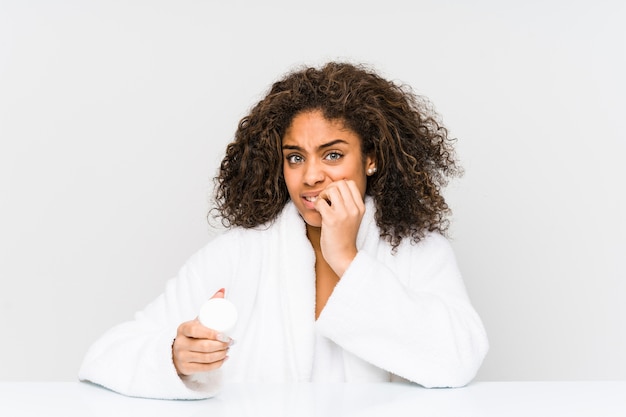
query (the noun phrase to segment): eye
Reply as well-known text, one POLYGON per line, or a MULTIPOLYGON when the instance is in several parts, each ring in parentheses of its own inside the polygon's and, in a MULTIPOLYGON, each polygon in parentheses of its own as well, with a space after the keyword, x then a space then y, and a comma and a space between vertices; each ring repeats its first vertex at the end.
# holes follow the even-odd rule
POLYGON ((298 154, 290 154, 286 156, 286 161, 290 164, 296 164, 302 162, 303 160, 302 156, 298 154))
POLYGON ((325 156, 325 159, 332 161, 336 161, 342 158, 343 156, 340 152, 332 151, 325 156))

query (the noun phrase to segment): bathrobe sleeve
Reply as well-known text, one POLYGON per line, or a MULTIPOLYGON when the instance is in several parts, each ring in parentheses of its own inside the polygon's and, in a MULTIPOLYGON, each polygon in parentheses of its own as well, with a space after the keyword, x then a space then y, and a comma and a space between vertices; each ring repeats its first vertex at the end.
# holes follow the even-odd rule
POLYGON ((181 269, 176 277, 167 282, 165 292, 144 309, 136 314, 134 320, 116 326, 101 336, 91 347, 86 354, 79 372, 79 380, 89 381, 126 395, 132 396, 167 399, 195 399, 211 397, 219 390, 221 370, 207 373, 204 383, 183 382, 177 373, 173 363, 171 346, 176 335, 178 325, 196 317, 200 305, 222 287, 228 287, 227 277, 231 275, 229 270, 234 263, 230 258, 238 252, 232 245, 232 239, 217 237, 204 248, 193 256, 181 269))
POLYGON ((389 258, 361 249, 338 283, 316 323, 319 332, 356 356, 391 373, 426 387, 456 387, 465 385, 474 377, 488 350, 488 342, 482 322, 470 303, 450 244, 442 235, 430 234, 424 240, 414 245, 404 242, 393 257, 389 258))

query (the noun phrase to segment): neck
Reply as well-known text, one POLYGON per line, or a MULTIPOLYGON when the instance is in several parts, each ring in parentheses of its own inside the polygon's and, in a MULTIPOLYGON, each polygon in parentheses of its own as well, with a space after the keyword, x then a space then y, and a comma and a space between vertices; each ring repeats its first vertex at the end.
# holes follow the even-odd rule
POLYGON ((322 228, 318 227, 311 226, 307 224, 306 227, 306 233, 307 237, 311 243, 316 252, 321 249, 320 245, 321 229, 322 228))

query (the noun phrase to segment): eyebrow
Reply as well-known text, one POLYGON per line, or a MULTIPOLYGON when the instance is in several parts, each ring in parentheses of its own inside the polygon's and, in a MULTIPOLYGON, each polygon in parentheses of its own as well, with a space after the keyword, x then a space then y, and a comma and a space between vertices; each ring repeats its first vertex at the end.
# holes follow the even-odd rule
MULTIPOLYGON (((316 149, 320 150, 325 149, 341 143, 342 144, 347 144, 348 142, 342 139, 336 139, 329 142, 325 143, 321 145, 316 149)), ((303 151, 304 149, 299 146, 295 145, 283 145, 282 148, 284 150, 294 150, 303 151)))

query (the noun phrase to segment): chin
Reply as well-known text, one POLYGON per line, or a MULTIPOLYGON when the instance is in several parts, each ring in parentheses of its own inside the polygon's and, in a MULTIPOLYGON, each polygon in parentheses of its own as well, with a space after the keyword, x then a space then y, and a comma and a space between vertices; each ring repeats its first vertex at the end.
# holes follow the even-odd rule
POLYGON ((315 227, 321 227, 322 223, 322 219, 318 212, 314 213, 307 212, 309 213, 304 214, 300 211, 300 215, 308 226, 315 227))
POLYGON ((321 221, 317 221, 313 222, 307 221, 305 219, 306 224, 311 227, 320 228, 322 227, 321 221))

